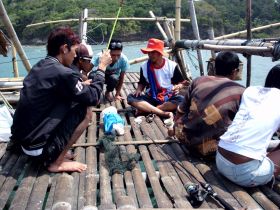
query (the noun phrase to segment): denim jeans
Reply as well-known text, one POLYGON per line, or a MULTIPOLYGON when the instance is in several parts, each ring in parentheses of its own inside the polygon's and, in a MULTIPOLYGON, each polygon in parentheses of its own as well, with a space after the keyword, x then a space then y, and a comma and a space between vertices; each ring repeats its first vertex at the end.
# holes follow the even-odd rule
POLYGON ((235 165, 237 164, 232 163, 225 158, 217 151, 216 158, 216 164, 218 169, 220 173, 233 182, 239 185, 246 187, 252 187, 260 185, 263 185, 269 182, 274 176, 274 163, 267 157, 265 157, 261 160, 254 160, 241 164, 235 165))

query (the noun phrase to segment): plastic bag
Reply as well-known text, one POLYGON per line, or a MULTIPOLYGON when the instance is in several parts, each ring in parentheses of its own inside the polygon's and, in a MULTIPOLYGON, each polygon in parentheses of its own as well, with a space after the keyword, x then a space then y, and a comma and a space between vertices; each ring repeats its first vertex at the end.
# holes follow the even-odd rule
POLYGON ((11 135, 11 129, 10 129, 12 125, 13 121, 13 119, 9 111, 5 105, 0 105, 0 142, 8 142, 11 135))
POLYGON ((109 107, 104 109, 101 114, 101 118, 103 118, 104 126, 104 130, 105 134, 109 134, 124 135, 124 121, 118 113, 116 108, 112 106, 109 107))

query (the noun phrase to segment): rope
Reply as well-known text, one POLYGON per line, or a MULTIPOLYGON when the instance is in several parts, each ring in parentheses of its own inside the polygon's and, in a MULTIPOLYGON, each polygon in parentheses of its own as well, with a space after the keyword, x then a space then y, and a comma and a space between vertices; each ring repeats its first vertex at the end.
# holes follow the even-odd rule
POLYGON ((5 106, 7 107, 9 111, 12 116, 14 115, 14 110, 12 106, 10 105, 8 101, 2 93, 0 90, 0 95, 3 101, 5 106))
POLYGON ((119 17, 119 13, 120 14, 123 2, 123 0, 121 0, 120 6, 118 10, 116 18, 114 22, 114 23, 110 36, 107 46, 106 50, 107 49, 108 50, 110 42, 111 42, 112 37, 115 30, 116 24, 119 17))

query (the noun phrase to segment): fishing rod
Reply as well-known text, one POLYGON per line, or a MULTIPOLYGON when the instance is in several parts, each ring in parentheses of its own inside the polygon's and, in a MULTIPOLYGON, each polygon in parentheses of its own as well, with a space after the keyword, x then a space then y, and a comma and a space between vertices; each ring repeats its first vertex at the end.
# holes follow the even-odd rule
POLYGON ((149 135, 145 134, 152 141, 153 141, 156 147, 158 152, 162 154, 171 164, 174 167, 178 169, 191 180, 193 181, 192 183, 188 183, 184 186, 189 195, 188 201, 189 200, 193 207, 198 207, 203 203, 205 199, 208 195, 220 202, 226 210, 234 210, 234 209, 231 205, 215 192, 211 185, 209 183, 205 183, 198 180, 191 172, 187 171, 181 162, 176 161, 177 158, 172 157, 172 160, 166 152, 160 149, 159 148, 158 143, 153 140, 149 135), (198 184, 194 183, 194 179, 198 183, 198 184), (201 190, 199 187, 200 185, 202 188, 201 190))
POLYGON ((115 30, 116 24, 118 20, 119 16, 120 13, 122 8, 123 2, 123 0, 120 1, 120 6, 118 10, 116 18, 114 22, 112 30, 110 36, 107 46, 106 50, 107 49, 108 50, 112 37, 115 30))

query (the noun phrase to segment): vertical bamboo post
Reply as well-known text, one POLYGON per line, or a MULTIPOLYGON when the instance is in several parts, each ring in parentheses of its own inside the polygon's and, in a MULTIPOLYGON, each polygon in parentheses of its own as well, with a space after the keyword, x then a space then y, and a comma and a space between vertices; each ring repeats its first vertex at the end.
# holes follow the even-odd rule
POLYGON ((175 19, 175 39, 176 41, 181 39, 181 0, 176 0, 176 4, 175 19))
POLYGON ((88 14, 88 10, 86 7, 83 12, 82 27, 82 39, 81 37, 82 42, 86 43, 87 41, 87 22, 88 14))
POLYGON ((6 28, 9 35, 23 63, 25 67, 28 72, 31 70, 31 66, 23 49, 15 31, 11 22, 8 16, 3 3, 4 2, 0 1, 0 18, 1 18, 3 23, 6 28))
POLYGON ((169 41, 170 40, 172 39, 173 41, 173 38, 174 40, 173 35, 168 23, 168 20, 166 20, 163 22, 163 26, 165 31, 169 41))
MULTIPOLYGON (((198 27, 196 16, 196 14, 193 0, 189 0, 188 3, 189 1, 189 7, 191 19, 193 31, 196 39, 199 40, 200 40, 200 37, 198 27)), ((200 72, 201 76, 204 75, 204 72, 202 59, 202 55, 200 50, 197 50, 198 62, 199 62, 200 72)))
POLYGON ((16 50, 13 44, 12 47, 12 55, 13 69, 14 77, 19 77, 18 68, 18 66, 16 58, 16 50))
POLYGON ((79 36, 80 40, 82 40, 83 32, 83 11, 82 11, 79 18, 79 36))
MULTIPOLYGON (((165 32, 159 22, 160 21, 155 20, 157 21, 155 21, 156 25, 161 33, 164 39, 164 40, 168 40, 168 38, 165 32)), ((149 11, 149 13, 152 18, 156 18, 153 12, 151 11, 149 11)))
MULTIPOLYGON (((212 25, 208 30, 209 39, 212 40, 214 40, 214 30, 212 25)), ((211 51, 211 57, 215 59, 216 55, 214 51, 212 49, 211 51)))
MULTIPOLYGON (((246 17, 247 35, 247 40, 248 42, 251 41, 252 36, 251 27, 251 18, 252 14, 251 9, 251 0, 247 0, 247 4, 246 8, 247 12, 246 17)), ((246 85, 247 87, 250 86, 251 76, 251 60, 252 56, 251 55, 247 55, 247 76, 246 85)))
POLYGON ((171 21, 169 25, 170 27, 171 33, 172 31, 172 35, 174 38, 175 34, 174 23, 173 22, 175 21, 171 21))
MULTIPOLYGON (((185 80, 186 78, 189 82, 191 80, 190 73, 189 69, 187 69, 185 64, 184 61, 182 54, 179 54, 179 51, 177 50, 176 49, 175 54, 176 58, 182 74, 185 80)), ((166 20, 165 22, 164 20, 163 24, 164 28, 170 44, 171 44, 172 48, 174 47, 175 43, 174 38, 172 34, 171 30, 166 20)))

